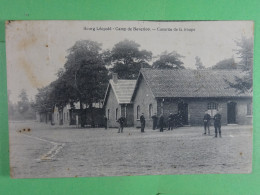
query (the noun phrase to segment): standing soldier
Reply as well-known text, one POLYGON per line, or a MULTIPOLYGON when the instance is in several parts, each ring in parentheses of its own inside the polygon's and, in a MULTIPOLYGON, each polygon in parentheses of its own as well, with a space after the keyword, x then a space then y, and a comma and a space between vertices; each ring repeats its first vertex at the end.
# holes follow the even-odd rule
POLYGON ((177 122, 177 127, 182 127, 183 125, 183 116, 181 112, 182 111, 178 111, 177 117, 176 122, 177 120, 176 124, 177 122))
POLYGON ((123 133, 123 130, 125 122, 125 118, 124 117, 120 117, 117 121, 119 124, 118 134, 119 133, 123 133))
POLYGON ((178 114, 177 113, 173 115, 173 128, 177 128, 178 126, 178 114))
POLYGON ((217 113, 214 117, 214 121, 215 133, 215 137, 217 137, 218 132, 219 134, 220 139, 221 137, 221 116, 219 112, 217 112, 217 113))
POLYGON ((174 124, 173 126, 174 121, 174 117, 172 113, 171 112, 168 118, 168 130, 173 130, 173 128, 174 124))
POLYGON ((144 113, 142 113, 141 117, 140 115, 141 128, 141 132, 144 133, 145 124, 145 120, 144 113))
POLYGON ((158 118, 156 113, 152 116, 153 124, 153 130, 155 130, 157 126, 157 122, 158 118))
POLYGON ((159 119, 159 122, 160 132, 163 132, 164 122, 164 118, 162 113, 159 119))
POLYGON ((107 125, 108 119, 104 114, 104 125, 105 129, 107 129, 107 125))
POLYGON ((205 136, 208 128, 208 135, 210 135, 210 123, 211 117, 207 112, 206 110, 205 113, 203 120, 204 124, 204 134, 205 136))

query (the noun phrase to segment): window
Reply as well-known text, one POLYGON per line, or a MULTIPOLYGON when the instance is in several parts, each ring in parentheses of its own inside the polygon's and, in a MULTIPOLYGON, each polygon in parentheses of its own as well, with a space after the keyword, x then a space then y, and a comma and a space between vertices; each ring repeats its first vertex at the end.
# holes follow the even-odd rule
POLYGON ((65 112, 64 114, 64 121, 65 119, 65 112))
POLYGON ((252 103, 248 103, 247 106, 247 115, 252 115, 252 103))
POLYGON ((118 118, 118 108, 116 108, 116 121, 118 118))
POLYGON ((67 120, 69 120, 69 113, 67 111, 67 120))
POLYGON ((149 106, 149 118, 153 117, 152 116, 153 111, 153 107, 151 103, 149 106))
POLYGON ((108 108, 107 113, 107 118, 109 121, 110 114, 110 110, 108 108))
POLYGON ((209 102, 207 106, 208 112, 211 116, 212 118, 217 112, 218 108, 218 104, 214 103, 215 102, 210 102, 210 104, 209 102))
POLYGON ((208 110, 217 110, 217 104, 213 102, 209 103, 208 104, 208 110))
POLYGON ((140 106, 138 104, 137 109, 137 119, 139 119, 140 115, 139 117, 140 113, 140 106))

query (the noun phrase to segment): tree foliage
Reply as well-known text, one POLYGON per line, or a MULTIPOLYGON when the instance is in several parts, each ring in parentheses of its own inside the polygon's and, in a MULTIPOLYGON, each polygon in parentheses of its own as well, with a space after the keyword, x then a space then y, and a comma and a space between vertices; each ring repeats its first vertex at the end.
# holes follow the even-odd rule
MULTIPOLYGON (((108 71, 105 66, 104 58, 101 52, 101 44, 93 41, 87 40, 80 40, 75 43, 68 51, 67 60, 64 66, 64 68, 60 69, 57 73, 58 78, 48 86, 41 89, 36 96, 36 106, 38 111, 44 112, 48 112, 56 106, 61 110, 65 105, 74 103, 79 102, 80 104, 81 125, 84 126, 83 113, 84 115, 83 104, 88 106, 92 113, 92 104, 97 102, 103 99, 106 87, 108 80, 108 71)), ((92 114, 92 121, 94 121, 93 116, 92 114)))
POLYGON ((19 111, 21 114, 26 112, 27 111, 28 111, 30 105, 29 104, 29 100, 26 92, 25 89, 22 89, 20 94, 19 95, 20 100, 18 101, 18 105, 19 111))
POLYGON ((51 85, 48 85, 48 86, 38 89, 38 92, 35 97, 35 101, 34 108, 37 112, 41 113, 46 112, 52 112, 53 110, 54 104, 55 106, 54 99, 51 99, 50 96, 51 91, 53 90, 51 85))
POLYGON ((18 97, 20 97, 19 98, 18 102, 13 103, 9 98, 11 91, 8 91, 8 115, 10 120, 34 120, 35 118, 35 111, 33 108, 33 102, 28 99, 28 97, 27 93, 25 89, 22 89, 18 97))
POLYGON ((228 70, 233 69, 237 69, 237 63, 235 63, 235 61, 233 57, 231 58, 225 59, 218 62, 216 65, 212 66, 212 69, 230 69, 228 70))
POLYGON ((235 41, 238 47, 239 48, 234 50, 238 56, 241 60, 240 60, 239 64, 244 71, 252 71, 253 67, 253 46, 254 48, 253 38, 247 38, 243 36, 242 37, 240 40, 235 41))
POLYGON ((68 98, 69 99, 75 101, 79 100, 84 103, 91 104, 103 98, 105 91, 108 79, 108 72, 105 66, 104 60, 101 51, 101 44, 93 41, 87 40, 77 41, 73 47, 68 50, 69 54, 67 57, 67 61, 65 65, 65 71, 61 78, 68 82, 66 88, 72 87, 74 90, 74 95, 68 98))
POLYGON ((200 57, 196 56, 195 59, 196 63, 195 61, 195 66, 198 70, 201 69, 205 69, 205 67, 201 61, 200 57))
POLYGON ((151 66, 147 63, 152 59, 152 52, 145 50, 140 50, 140 46, 138 43, 126 39, 126 40, 120 42, 116 44, 115 45, 112 49, 109 56, 109 60, 112 66, 111 71, 115 73, 118 73, 119 78, 124 79, 136 79, 139 73, 140 68, 144 67, 149 67, 151 66))
POLYGON ((242 93, 247 92, 252 92, 253 84, 253 77, 252 79, 253 73, 253 38, 249 38, 243 37, 241 39, 236 41, 236 42, 238 49, 234 50, 240 59, 241 59, 238 65, 239 65, 239 68, 244 72, 240 75, 242 76, 236 76, 235 78, 235 82, 229 82, 229 85, 234 88, 238 91, 242 93))
POLYGON ((158 69, 184 69, 183 63, 184 64, 180 59, 185 57, 179 54, 175 51, 169 53, 166 51, 160 55, 159 59, 154 62, 152 66, 153 68, 158 69))

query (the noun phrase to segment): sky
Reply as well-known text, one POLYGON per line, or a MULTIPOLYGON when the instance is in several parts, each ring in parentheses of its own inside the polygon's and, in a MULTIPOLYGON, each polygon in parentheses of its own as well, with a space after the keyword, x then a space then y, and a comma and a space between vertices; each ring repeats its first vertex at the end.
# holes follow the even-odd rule
POLYGON ((29 98, 33 100, 38 88, 44 87, 57 78, 56 74, 58 70, 64 66, 69 49, 79 40, 90 40, 102 43, 102 49, 112 49, 115 44, 126 39, 132 40, 140 44, 140 50, 144 49, 152 52, 155 57, 165 51, 175 51, 184 56, 182 60, 186 68, 195 69, 195 57, 199 56, 202 62, 205 67, 211 67, 221 60, 234 57, 235 61, 239 61, 238 57, 234 51, 237 47, 235 41, 241 39, 242 36, 248 37, 253 37, 254 31, 254 23, 251 21, 210 21, 182 22, 170 21, 166 22, 148 21, 15 21, 6 24, 6 46, 7 68, 7 81, 9 94, 9 98, 13 103, 19 100, 18 96, 23 88, 26 90, 29 98))

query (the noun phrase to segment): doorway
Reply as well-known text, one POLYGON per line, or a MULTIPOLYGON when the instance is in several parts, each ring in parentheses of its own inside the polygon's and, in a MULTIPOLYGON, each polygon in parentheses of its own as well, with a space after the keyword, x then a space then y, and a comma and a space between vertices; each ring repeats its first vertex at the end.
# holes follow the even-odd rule
POLYGON ((179 122, 183 125, 188 125, 188 104, 183 102, 179 102, 181 103, 178 103, 178 112, 180 116, 179 122))
POLYGON ((231 102, 227 104, 227 120, 228 124, 235 124, 236 122, 236 107, 237 103, 233 102, 231 102))

